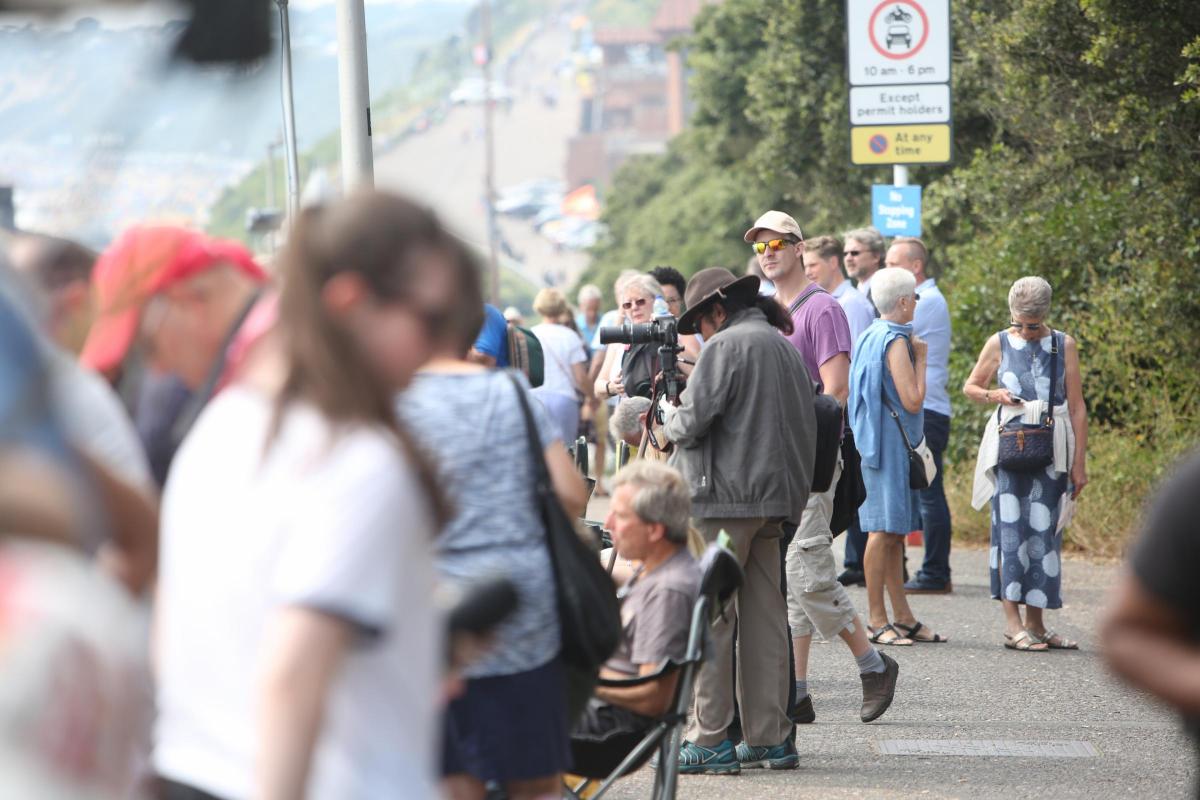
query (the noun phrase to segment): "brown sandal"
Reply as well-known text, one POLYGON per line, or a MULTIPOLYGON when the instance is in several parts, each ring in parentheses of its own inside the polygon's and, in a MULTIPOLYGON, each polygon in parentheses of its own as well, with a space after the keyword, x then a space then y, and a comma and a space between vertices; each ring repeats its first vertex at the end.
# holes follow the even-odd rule
POLYGON ((1041 641, 1027 630, 1023 630, 1014 637, 1005 633, 1005 640, 1004 644, 1005 648, 1019 651, 1030 652, 1045 652, 1049 650, 1049 646, 1041 641))

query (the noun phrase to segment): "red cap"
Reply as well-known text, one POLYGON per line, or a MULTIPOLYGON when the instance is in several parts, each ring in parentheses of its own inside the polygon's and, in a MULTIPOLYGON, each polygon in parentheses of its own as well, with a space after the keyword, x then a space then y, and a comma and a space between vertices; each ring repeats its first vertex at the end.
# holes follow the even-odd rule
POLYGON ((233 266, 255 281, 264 282, 269 278, 244 246, 234 241, 212 239, 199 232, 172 226, 135 226, 124 233, 101 254, 93 268, 92 283, 98 312, 79 358, 84 365, 99 371, 110 371, 122 362, 135 338, 144 305, 153 296, 168 287, 220 264, 233 266))

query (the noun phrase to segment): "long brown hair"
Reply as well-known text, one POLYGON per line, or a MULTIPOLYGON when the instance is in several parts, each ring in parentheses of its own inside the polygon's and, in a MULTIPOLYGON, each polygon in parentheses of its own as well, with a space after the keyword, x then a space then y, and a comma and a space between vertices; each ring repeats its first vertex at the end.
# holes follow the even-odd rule
POLYGON ((421 273, 420 264, 432 255, 454 252, 448 236, 432 213, 398 196, 363 189, 332 205, 301 211, 279 260, 282 282, 278 327, 286 364, 285 380, 277 396, 273 432, 277 432, 287 405, 302 398, 335 423, 361 423, 379 426, 392 435, 413 466, 429 500, 439 527, 451 517, 448 503, 436 479, 436 473, 396 416, 394 391, 375 370, 347 330, 330 315, 321 300, 322 289, 330 278, 345 271, 358 273, 376 297, 385 301, 409 297, 421 273))

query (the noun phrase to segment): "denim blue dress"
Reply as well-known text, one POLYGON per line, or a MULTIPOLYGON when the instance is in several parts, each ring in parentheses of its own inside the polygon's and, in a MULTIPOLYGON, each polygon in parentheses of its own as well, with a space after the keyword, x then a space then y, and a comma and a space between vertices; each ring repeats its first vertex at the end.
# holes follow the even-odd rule
POLYGON ((916 447, 923 435, 923 412, 911 413, 904 409, 886 361, 887 348, 897 338, 911 339, 912 327, 877 318, 860 336, 853 351, 848 402, 848 414, 856 445, 862 458, 862 475, 868 496, 859 509, 859 522, 863 532, 882 531, 897 534, 906 534, 920 527, 918 494, 908 487, 909 465, 908 452, 900 430, 884 402, 884 396, 898 415, 912 444, 916 447))
MULTIPOLYGON (((1056 534, 1061 501, 1068 484, 1068 473, 1056 472, 1053 464, 1042 470, 1030 473, 1011 472, 997 467, 991 514, 990 581, 992 599, 1007 600, 1045 609, 1061 609, 1061 536, 1056 534)), ((1047 336, 1036 342, 1029 342, 1005 332, 1000 332, 1001 360, 998 372, 1000 386, 1028 401, 1036 400, 1047 401, 1050 395, 1050 384, 1052 337, 1047 336)), ((1061 345, 1053 403, 1059 406, 1065 399, 1065 365, 1061 345)))

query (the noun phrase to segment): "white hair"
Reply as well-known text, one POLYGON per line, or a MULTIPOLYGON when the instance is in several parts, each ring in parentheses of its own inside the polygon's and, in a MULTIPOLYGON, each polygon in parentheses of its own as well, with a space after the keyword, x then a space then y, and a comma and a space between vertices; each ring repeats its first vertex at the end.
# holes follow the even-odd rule
POLYGON ((664 463, 640 458, 623 468, 614 477, 614 488, 631 484, 637 491, 632 500, 633 511, 643 521, 650 524, 662 523, 665 528, 665 539, 679 545, 687 542, 691 508, 691 492, 681 473, 664 463))
POLYGON ((580 288, 577 297, 577 303, 581 306, 592 300, 602 300, 602 292, 595 284, 587 284, 580 288))
POLYGON ((1046 280, 1038 276, 1026 276, 1017 280, 1010 289, 1008 296, 1009 309, 1012 315, 1039 320, 1044 319, 1050 309, 1052 294, 1052 288, 1046 280))
POLYGON ((620 272, 614 283, 614 293, 619 304, 621 295, 625 286, 630 279, 641 274, 638 270, 626 269, 620 272))
MULTIPOLYGON (((662 295, 663 291, 660 283, 649 274, 639 273, 631 277, 620 286, 620 296, 632 290, 642 295, 652 299, 658 296, 662 295)), ((618 299, 620 302, 621 298, 619 295, 618 299)))
POLYGON ((613 438, 619 441, 625 440, 626 436, 632 436, 638 434, 642 428, 642 423, 639 417, 651 408, 651 399, 639 396, 623 398, 610 416, 609 428, 613 438))
POLYGON ((904 297, 908 297, 914 294, 916 286, 915 276, 909 270, 893 267, 878 270, 871 279, 870 284, 871 298, 881 316, 894 312, 899 300, 904 297))

